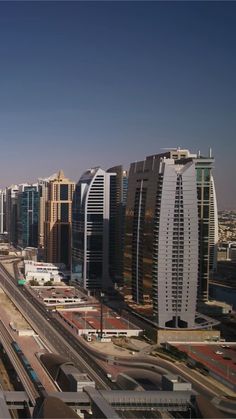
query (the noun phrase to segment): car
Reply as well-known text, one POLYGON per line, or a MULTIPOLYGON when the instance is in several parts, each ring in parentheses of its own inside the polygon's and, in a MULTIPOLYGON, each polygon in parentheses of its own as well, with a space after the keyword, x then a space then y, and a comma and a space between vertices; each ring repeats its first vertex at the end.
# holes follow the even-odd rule
POLYGON ((214 352, 216 353, 215 354, 219 355, 223 355, 223 352, 218 350, 214 352))
POLYGON ((194 369, 194 365, 190 363, 187 363, 186 366, 191 369, 194 369))
POLYGON ((209 372, 205 370, 200 370, 200 373, 205 376, 208 376, 209 374, 209 372))

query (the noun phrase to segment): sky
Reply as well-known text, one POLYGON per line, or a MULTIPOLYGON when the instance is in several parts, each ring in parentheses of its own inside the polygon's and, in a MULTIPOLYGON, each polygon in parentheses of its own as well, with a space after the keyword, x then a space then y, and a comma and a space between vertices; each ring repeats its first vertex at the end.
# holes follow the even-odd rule
POLYGON ((89 1, 38 1, 0 1, 0 186, 4 187, 14 183, 35 181, 39 177, 46 177, 60 169, 64 170, 66 176, 77 182, 84 170, 98 165, 105 169, 120 163, 128 169, 131 162, 142 160, 148 155, 160 153, 163 148, 179 146, 206 155, 211 146, 215 160, 214 172, 219 209, 236 209, 236 135, 236 24, 236 2, 207 2, 89 1))

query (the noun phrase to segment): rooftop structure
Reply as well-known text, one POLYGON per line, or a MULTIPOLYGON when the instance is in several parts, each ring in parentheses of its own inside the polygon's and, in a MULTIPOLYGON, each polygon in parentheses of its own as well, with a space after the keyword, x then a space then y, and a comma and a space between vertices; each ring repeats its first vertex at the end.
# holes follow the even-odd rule
MULTIPOLYGON (((61 310, 58 312, 61 318, 76 331, 78 335, 93 336, 99 337, 101 333, 101 306, 93 306, 82 309, 78 311, 73 310, 69 310, 65 311, 61 310)), ((107 307, 103 307, 102 328, 102 333, 103 337, 120 336, 138 336, 142 330, 135 326, 130 322, 123 318, 119 316, 107 307)))
POLYGON ((192 389, 192 385, 181 377, 177 375, 169 374, 167 375, 163 375, 162 378, 162 390, 167 391, 191 391, 192 389))
POLYGON ((54 286, 34 287, 33 292, 37 295, 40 300, 43 301, 46 306, 51 308, 58 307, 56 308, 68 306, 79 307, 83 310, 85 305, 91 305, 87 297, 83 295, 77 290, 73 287, 66 286, 60 285, 59 286, 53 285, 54 286))

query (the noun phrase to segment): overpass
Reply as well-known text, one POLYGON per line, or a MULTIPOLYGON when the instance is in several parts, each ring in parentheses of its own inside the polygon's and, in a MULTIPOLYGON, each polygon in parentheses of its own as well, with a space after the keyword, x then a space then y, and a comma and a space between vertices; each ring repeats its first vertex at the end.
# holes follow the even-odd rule
MULTIPOLYGON (((133 411, 139 410, 148 411, 165 411, 188 412, 195 402, 195 395, 190 391, 179 391, 175 392, 169 391, 136 391, 114 390, 97 390, 91 387, 85 387, 83 392, 61 392, 49 393, 47 397, 55 397, 74 409, 98 412, 98 414, 102 414, 104 418, 109 418, 118 419, 119 415, 116 411, 122 410, 133 411)), ((30 399, 25 391, 0 391, 0 418, 7 419, 11 417, 9 410, 14 409, 21 410, 30 405, 30 399)), ((37 401, 43 404, 43 399, 37 401)))

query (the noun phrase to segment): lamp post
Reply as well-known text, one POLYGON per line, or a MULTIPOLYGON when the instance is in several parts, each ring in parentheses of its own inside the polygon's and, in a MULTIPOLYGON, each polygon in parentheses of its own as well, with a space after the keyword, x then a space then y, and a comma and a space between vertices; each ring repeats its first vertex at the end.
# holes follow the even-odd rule
POLYGON ((102 339, 103 335, 103 299, 104 293, 102 292, 100 292, 100 339, 102 339))

